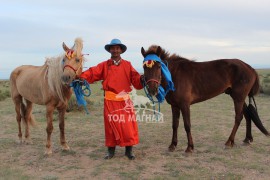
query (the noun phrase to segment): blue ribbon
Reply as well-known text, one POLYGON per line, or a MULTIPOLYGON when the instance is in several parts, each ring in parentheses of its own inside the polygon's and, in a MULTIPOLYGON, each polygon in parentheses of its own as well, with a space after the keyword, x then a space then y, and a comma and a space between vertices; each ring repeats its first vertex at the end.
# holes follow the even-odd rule
POLYGON ((175 90, 173 81, 172 80, 171 74, 168 68, 159 57, 155 54, 149 54, 144 58, 143 62, 147 61, 152 60, 161 64, 161 71, 167 83, 167 87, 166 85, 165 89, 160 85, 159 84, 158 91, 158 95, 157 93, 156 97, 159 103, 162 103, 164 101, 165 97, 170 90, 173 91, 175 90))
POLYGON ((87 103, 85 99, 84 100, 84 96, 90 97, 89 96, 91 95, 91 91, 89 83, 85 80, 84 81, 78 80, 74 80, 70 85, 72 88, 73 86, 73 91, 75 94, 78 106, 84 106, 84 108, 87 114, 89 114, 88 110, 87 109, 87 103), (84 85, 84 89, 83 87, 84 85))

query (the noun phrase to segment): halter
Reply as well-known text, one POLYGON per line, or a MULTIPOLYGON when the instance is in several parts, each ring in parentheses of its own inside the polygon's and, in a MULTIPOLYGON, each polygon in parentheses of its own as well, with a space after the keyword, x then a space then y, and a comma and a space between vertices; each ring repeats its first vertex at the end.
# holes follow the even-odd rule
POLYGON ((154 100, 152 96, 152 94, 151 96, 148 90, 148 85, 147 83, 151 81, 157 82, 159 85, 159 81, 155 80, 156 79, 151 79, 147 81, 146 81, 144 76, 143 75, 143 79, 142 86, 143 84, 144 91, 146 95, 152 103, 153 105, 154 115, 156 111, 155 110, 155 105, 157 102, 159 107, 158 112, 160 112, 160 102, 158 100, 154 100))
POLYGON ((74 71, 75 74, 77 74, 77 72, 79 69, 79 67, 76 71, 76 69, 69 65, 65 65, 63 68, 63 72, 65 69, 65 68, 69 67, 70 68, 74 71))
MULTIPOLYGON (((154 60, 147 60, 145 61, 144 61, 143 65, 144 65, 149 68, 152 68, 154 66, 155 62, 154 60)), ((145 85, 146 83, 146 85, 150 82, 154 82, 158 84, 159 86, 161 84, 160 80, 152 79, 148 79, 150 80, 146 81, 145 85)))
MULTIPOLYGON (((76 56, 76 53, 74 53, 74 50, 68 50, 65 55, 68 59, 69 60, 76 56)), ((77 71, 81 68, 82 68, 82 60, 81 63, 78 69, 77 70, 73 67, 70 65, 66 65, 63 67, 63 71, 66 70, 64 69, 68 67, 73 70, 76 75, 77 75, 77 71)), ((83 54, 80 56, 88 55, 90 54, 83 54)))
POLYGON ((154 79, 150 79, 147 81, 146 82, 147 85, 149 82, 154 82, 158 84, 159 86, 160 82, 161 81, 154 79))

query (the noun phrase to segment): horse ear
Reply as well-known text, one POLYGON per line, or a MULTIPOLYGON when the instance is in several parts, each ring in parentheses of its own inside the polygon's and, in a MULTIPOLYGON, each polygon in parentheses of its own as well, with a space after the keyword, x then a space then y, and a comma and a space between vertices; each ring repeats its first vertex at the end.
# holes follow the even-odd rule
POLYGON ((145 56, 145 51, 143 47, 141 47, 141 53, 143 56, 144 58, 145 56))
POLYGON ((156 53, 159 57, 160 57, 162 50, 160 46, 158 46, 156 53))
POLYGON ((63 42, 62 46, 65 51, 71 50, 66 46, 67 45, 63 42))

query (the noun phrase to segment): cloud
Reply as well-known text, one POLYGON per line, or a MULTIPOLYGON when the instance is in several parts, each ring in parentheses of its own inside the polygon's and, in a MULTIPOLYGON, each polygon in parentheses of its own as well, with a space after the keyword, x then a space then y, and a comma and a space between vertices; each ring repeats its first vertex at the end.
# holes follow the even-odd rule
POLYGON ((5 62, 2 68, 10 70, 21 64, 31 64, 42 65, 46 56, 54 56, 62 53, 62 41, 72 47, 75 37, 82 37, 84 41, 84 51, 90 54, 86 66, 92 66, 108 58, 109 54, 104 49, 104 45, 110 42, 111 38, 119 38, 128 46, 128 50, 122 57, 131 60, 136 68, 141 68, 142 57, 140 53, 140 48, 156 44, 160 45, 170 52, 178 54, 188 58, 193 58, 199 61, 209 60, 217 58, 230 57, 244 58, 249 64, 262 64, 270 67, 269 59, 270 35, 269 11, 270 1, 266 0, 231 0, 223 1, 207 0, 203 1, 189 0, 169 0, 161 2, 154 1, 132 0, 128 2, 121 0, 112 2, 108 0, 91 1, 83 0, 71 1, 55 0, 39 1, 30 0, 22 1, 16 0, 2 2, 0 9, 0 40, 0 62, 5 62))

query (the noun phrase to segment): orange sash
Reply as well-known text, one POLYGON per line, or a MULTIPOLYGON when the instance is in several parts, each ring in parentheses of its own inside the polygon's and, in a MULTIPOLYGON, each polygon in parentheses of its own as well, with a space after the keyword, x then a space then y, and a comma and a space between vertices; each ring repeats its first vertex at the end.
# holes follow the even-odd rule
POLYGON ((105 91, 105 98, 106 100, 117 101, 124 101, 128 99, 130 99, 130 97, 128 93, 122 95, 120 94, 115 94, 114 92, 110 91, 105 91))

